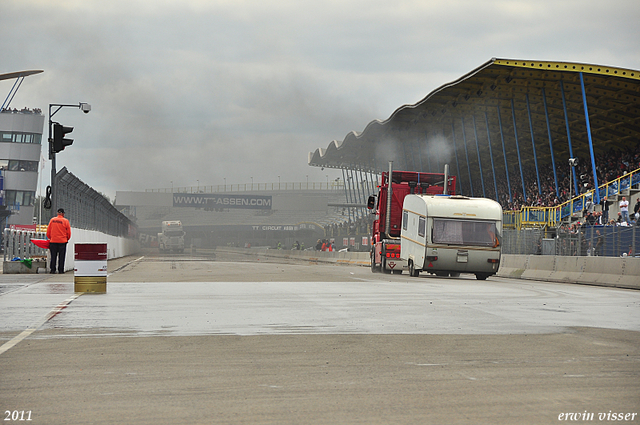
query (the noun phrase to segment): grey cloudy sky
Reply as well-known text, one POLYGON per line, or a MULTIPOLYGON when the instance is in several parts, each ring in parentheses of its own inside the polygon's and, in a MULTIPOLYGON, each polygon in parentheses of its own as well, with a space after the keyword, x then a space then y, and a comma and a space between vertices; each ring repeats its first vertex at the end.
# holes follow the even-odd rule
MULTIPOLYGON (((493 57, 580 62, 640 69, 640 3, 636 0, 415 0, 109 0, 3 0, 0 5, 0 73, 41 68, 45 73, 26 78, 11 106, 48 109, 48 104, 87 102, 94 108, 88 116, 67 107, 56 114, 56 120, 73 127, 74 144, 58 156, 58 170, 64 166, 89 185, 113 198, 116 191, 185 186, 241 183, 285 182, 324 181, 340 176, 339 172, 307 166, 308 153, 342 138, 351 130, 360 131, 373 119, 386 119, 399 105, 416 103, 439 86, 454 80, 493 57)), ((1 81, 0 94, 4 100, 14 81, 1 81)), ((44 184, 49 184, 46 166, 44 184)))

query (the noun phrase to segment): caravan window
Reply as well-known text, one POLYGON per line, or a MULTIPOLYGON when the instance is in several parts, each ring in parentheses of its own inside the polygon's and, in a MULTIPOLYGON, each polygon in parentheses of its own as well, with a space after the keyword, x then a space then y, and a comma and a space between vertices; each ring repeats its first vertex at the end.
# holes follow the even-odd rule
POLYGON ((407 211, 403 211, 403 215, 402 224, 403 230, 405 230, 406 231, 408 227, 408 213, 407 211))
POLYGON ((496 245, 496 226, 495 222, 486 221, 470 220, 438 219, 434 219, 433 236, 433 242, 436 243, 460 245, 485 246, 492 246, 496 245))
POLYGON ((422 237, 424 237, 425 236, 426 222, 425 218, 421 216, 419 217, 418 230, 418 235, 422 237))

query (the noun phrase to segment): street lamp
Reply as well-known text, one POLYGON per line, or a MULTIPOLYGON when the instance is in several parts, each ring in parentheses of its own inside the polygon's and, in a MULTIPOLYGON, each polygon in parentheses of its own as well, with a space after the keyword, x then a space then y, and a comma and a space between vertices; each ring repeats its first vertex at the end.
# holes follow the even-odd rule
POLYGON ((577 166, 578 162, 578 158, 569 158, 569 164, 571 168, 570 173, 570 193, 569 200, 573 199, 572 198, 572 197, 573 175, 575 166, 577 166))
MULTIPOLYGON (((52 162, 51 169, 51 184, 47 192, 48 202, 52 218, 57 215, 57 197, 55 184, 56 168, 56 149, 54 149, 54 142, 52 132, 54 124, 52 118, 62 107, 73 107, 78 108, 86 114, 91 111, 91 105, 87 103, 81 102, 77 104, 49 104, 48 135, 49 158, 52 162)), ((57 138, 62 138, 65 133, 70 133, 74 128, 61 126, 59 123, 55 123, 58 131, 55 136, 57 138)), ((62 149, 65 147, 63 146, 72 144, 73 140, 65 139, 61 139, 62 149)), ((47 204, 45 199, 45 209, 47 204)))

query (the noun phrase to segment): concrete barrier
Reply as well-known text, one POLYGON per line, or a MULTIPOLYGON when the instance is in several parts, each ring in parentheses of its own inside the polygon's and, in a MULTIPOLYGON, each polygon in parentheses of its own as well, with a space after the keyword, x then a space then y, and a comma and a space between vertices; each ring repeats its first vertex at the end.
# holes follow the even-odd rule
POLYGON ((39 269, 43 269, 43 273, 47 271, 47 261, 32 261, 31 267, 29 267, 20 261, 7 261, 3 263, 3 267, 2 274, 37 274, 39 271, 39 269))
POLYGON ((556 282, 586 284, 633 289, 640 289, 640 258, 624 257, 593 257, 559 256, 519 255, 502 255, 502 263, 497 275, 501 277, 531 279, 556 282))
POLYGON ((497 274, 500 276, 507 277, 520 278, 527 268, 528 255, 508 255, 510 256, 503 255, 501 258, 501 263, 497 274))
MULTIPOLYGON (((502 255, 500 267, 497 274, 498 277, 528 279, 564 283, 570 283, 594 285, 633 289, 640 289, 640 258, 624 257, 594 257, 531 255, 502 255)), ((325 263, 364 266, 370 266, 369 252, 347 252, 293 251, 257 248, 246 249, 238 248, 224 248, 224 250, 252 255, 293 259, 318 263, 325 263)))

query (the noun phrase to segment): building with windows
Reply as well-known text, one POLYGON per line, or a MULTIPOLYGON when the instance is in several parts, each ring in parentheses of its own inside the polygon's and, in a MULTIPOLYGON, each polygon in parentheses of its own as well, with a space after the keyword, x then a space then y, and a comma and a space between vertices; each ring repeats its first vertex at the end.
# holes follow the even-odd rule
POLYGON ((0 224, 3 228, 10 225, 33 225, 34 206, 38 181, 39 165, 41 156, 42 138, 45 117, 40 109, 17 108, 11 108, 10 104, 25 77, 43 72, 39 70, 9 73, 0 75, 0 80, 16 80, 0 108, 0 224))
POLYGON ((45 117, 40 110, 21 109, 23 110, 5 109, 0 112, 0 174, 1 180, 0 193, 2 204, 10 214, 6 218, 4 225, 29 225, 33 223, 34 206, 38 179, 39 164, 41 155, 42 135, 45 117))

